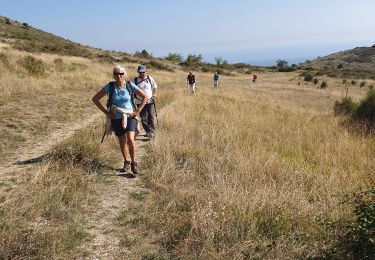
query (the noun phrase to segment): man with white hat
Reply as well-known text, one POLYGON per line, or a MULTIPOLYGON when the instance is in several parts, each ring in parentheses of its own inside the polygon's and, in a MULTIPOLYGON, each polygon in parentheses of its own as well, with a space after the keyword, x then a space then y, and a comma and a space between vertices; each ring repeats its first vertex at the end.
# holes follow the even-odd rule
MULTIPOLYGON (((155 81, 152 77, 148 75, 146 77, 146 66, 140 64, 137 69, 139 76, 134 78, 134 83, 139 88, 146 93, 147 97, 146 105, 143 108, 140 113, 141 120, 143 128, 146 133, 145 136, 151 138, 154 136, 155 130, 155 106, 157 90, 157 85, 155 81)), ((135 102, 137 106, 142 104, 142 100, 139 96, 135 96, 135 102)))

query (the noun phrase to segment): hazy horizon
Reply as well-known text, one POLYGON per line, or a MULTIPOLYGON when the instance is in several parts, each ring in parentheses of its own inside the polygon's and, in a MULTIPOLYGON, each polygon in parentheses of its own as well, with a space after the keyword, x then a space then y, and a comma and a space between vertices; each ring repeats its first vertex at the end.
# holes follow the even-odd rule
POLYGON ((270 61, 280 59, 295 60, 327 55, 336 52, 363 46, 372 46, 375 42, 375 19, 372 13, 375 8, 375 2, 368 0, 357 1, 351 0, 342 1, 336 0, 325 1, 319 0, 302 2, 295 0, 278 1, 274 0, 265 0, 261 2, 241 0, 229 2, 222 0, 188 0, 175 1, 167 0, 152 1, 145 0, 140 3, 111 0, 105 1, 93 0, 88 4, 82 1, 64 0, 49 1, 45 0, 24 1, 2 0, 0 4, 0 15, 22 22, 26 22, 31 26, 76 42, 98 48, 134 53, 145 49, 155 56, 162 57, 170 53, 180 53, 185 57, 189 54, 201 54, 206 62, 215 63, 215 57, 219 57, 231 63, 258 61, 270 61))

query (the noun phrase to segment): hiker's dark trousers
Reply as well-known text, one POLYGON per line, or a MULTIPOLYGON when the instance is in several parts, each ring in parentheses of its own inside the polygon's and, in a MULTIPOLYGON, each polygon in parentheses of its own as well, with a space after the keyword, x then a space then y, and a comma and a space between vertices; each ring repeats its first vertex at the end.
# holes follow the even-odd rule
POLYGON ((146 104, 142 110, 141 109, 140 115, 143 128, 144 129, 146 133, 153 133, 155 130, 155 108, 154 103, 149 103, 151 104, 146 104))

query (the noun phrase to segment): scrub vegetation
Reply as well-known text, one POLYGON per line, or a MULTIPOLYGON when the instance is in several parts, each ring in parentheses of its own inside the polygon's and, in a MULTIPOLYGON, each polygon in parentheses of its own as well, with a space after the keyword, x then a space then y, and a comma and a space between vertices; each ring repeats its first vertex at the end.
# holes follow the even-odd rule
MULTIPOLYGON (((250 68, 240 66, 228 76, 221 75, 220 87, 213 89, 212 73, 195 72, 197 80, 197 92, 194 96, 187 92, 185 67, 179 67, 175 64, 172 72, 161 68, 150 71, 160 87, 158 94, 158 116, 159 126, 156 138, 145 146, 142 158, 142 174, 133 181, 140 181, 138 190, 128 191, 134 206, 121 208, 111 231, 120 237, 118 257, 129 255, 142 259, 168 259, 343 258, 347 259, 370 258, 374 255, 374 234, 375 140, 371 126, 363 130, 363 124, 356 124, 351 118, 373 120, 374 91, 370 89, 374 81, 368 78, 363 86, 309 71, 273 72, 259 70, 257 83, 252 83, 248 74, 242 74, 250 68), (325 87, 304 80, 307 73, 320 82, 326 82, 325 87), (141 246, 143 240, 148 240, 158 248, 148 251, 141 246), (129 229, 136 231, 137 236, 130 236, 129 229)), ((100 209, 98 199, 105 199, 104 187, 112 187, 107 175, 118 174, 111 168, 121 164, 116 139, 112 136, 101 146, 102 121, 98 120, 57 145, 45 155, 45 162, 27 167, 25 174, 13 176, 18 180, 17 186, 7 187, 0 180, 0 259, 43 259, 84 257, 92 253, 83 251, 81 246, 92 239, 88 234, 86 223, 90 208, 100 209)), ((7 163, 27 144, 39 144, 52 132, 100 113, 95 108, 90 99, 112 76, 110 72, 115 62, 50 53, 40 53, 17 47, 17 39, 14 46, 7 41, 0 44, 0 157, 2 163, 7 163)), ((129 60, 125 64, 130 80, 137 65, 129 60)), ((28 25, 19 25, 26 32, 34 29, 28 25)), ((170 60, 178 60, 178 54, 170 54, 170 60)), ((4 19, 3 24, 10 25, 15 22, 4 19)))

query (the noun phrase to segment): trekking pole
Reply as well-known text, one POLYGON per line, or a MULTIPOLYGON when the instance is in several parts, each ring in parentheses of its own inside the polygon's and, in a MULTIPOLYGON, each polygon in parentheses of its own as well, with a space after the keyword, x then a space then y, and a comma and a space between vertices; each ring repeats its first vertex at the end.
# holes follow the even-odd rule
POLYGON ((101 141, 102 144, 105 138, 106 133, 106 129, 105 128, 101 141))
POLYGON ((154 98, 154 103, 153 101, 155 113, 157 125, 158 125, 158 119, 156 105, 156 101, 154 98))

